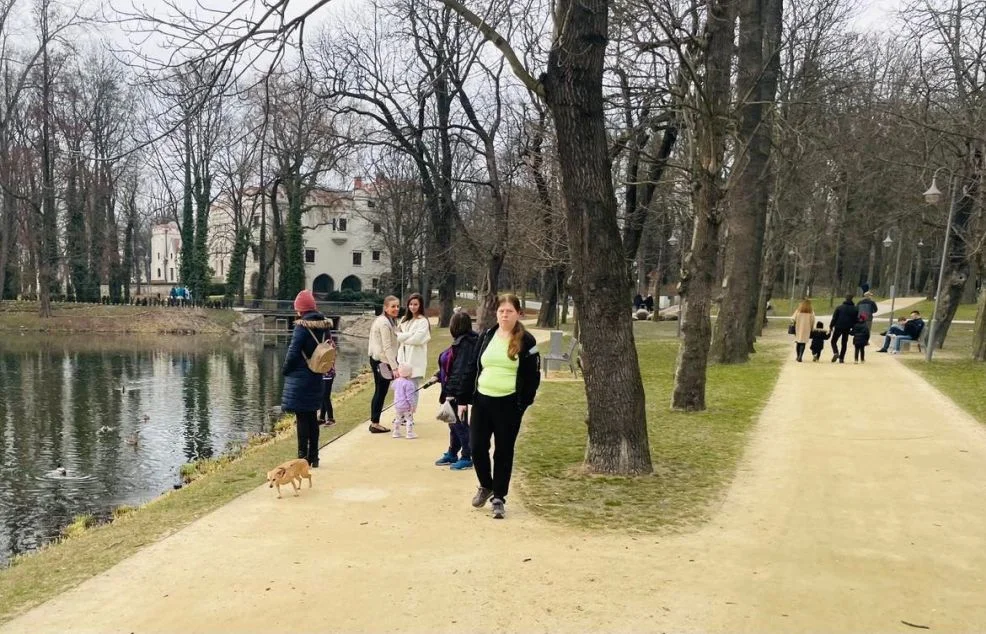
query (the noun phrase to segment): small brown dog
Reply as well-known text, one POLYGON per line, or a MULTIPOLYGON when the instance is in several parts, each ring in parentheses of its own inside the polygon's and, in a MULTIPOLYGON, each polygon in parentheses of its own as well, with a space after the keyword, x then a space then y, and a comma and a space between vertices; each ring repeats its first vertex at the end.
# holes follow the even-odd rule
POLYGON ((312 485, 312 480, 307 460, 302 458, 288 461, 268 472, 267 479, 270 488, 277 487, 278 498, 282 497, 280 493, 280 485, 290 483, 294 489, 294 495, 298 496, 303 477, 308 479, 310 489, 312 485))

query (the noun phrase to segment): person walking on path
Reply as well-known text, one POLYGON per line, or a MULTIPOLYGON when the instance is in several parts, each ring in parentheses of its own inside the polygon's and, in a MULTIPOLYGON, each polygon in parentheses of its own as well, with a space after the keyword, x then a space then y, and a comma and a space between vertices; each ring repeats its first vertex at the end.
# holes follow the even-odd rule
POLYGON ((294 302, 294 308, 299 318, 294 324, 294 329, 281 372, 285 378, 282 396, 282 411, 295 413, 298 447, 297 457, 306 459, 312 468, 319 467, 318 452, 319 429, 317 415, 323 394, 323 376, 309 369, 308 362, 318 346, 328 337, 333 323, 318 312, 314 296, 308 289, 299 292, 294 302))
POLYGON ((390 383, 398 367, 397 354, 396 318, 400 308, 398 297, 388 295, 384 300, 382 314, 375 319, 371 326, 369 335, 368 354, 374 378, 374 392, 371 402, 370 422, 369 429, 370 433, 386 433, 391 431, 380 424, 380 418, 390 383))
POLYGON ((859 301, 856 307, 859 316, 864 318, 866 330, 871 333, 874 316, 878 311, 878 306, 873 299, 873 293, 870 291, 865 291, 863 299, 859 301))
MULTIPOLYGON (((333 367, 323 375, 323 392, 322 405, 320 411, 320 425, 330 426, 335 424, 332 402, 331 397, 334 380, 336 376, 336 371, 333 363, 333 367)), ((335 338, 332 338, 333 343, 336 343, 335 338)), ((331 339, 331 332, 329 336, 331 339)))
POLYGON ((854 363, 865 363, 865 347, 868 345, 870 337, 870 330, 864 315, 860 314, 858 318, 859 319, 852 332, 854 349, 854 363))
MULTIPOLYGON (((427 364, 427 345, 431 338, 430 324, 424 313, 424 305, 422 295, 413 292, 408 299, 406 312, 398 325, 396 336, 399 346, 397 353, 398 364, 406 364, 410 366, 412 372, 410 376, 416 390, 421 384, 421 379, 425 376, 427 364)), ((418 395, 416 391, 413 396, 415 407, 418 401, 418 395)))
POLYGON ((824 323, 818 320, 815 325, 815 329, 812 330, 810 334, 811 344, 810 349, 812 353, 813 362, 817 362, 825 348, 825 343, 829 338, 830 333, 824 329, 824 323))
POLYGON ((832 340, 831 344, 833 352, 832 362, 844 363, 849 337, 858 319, 858 311, 853 302, 853 295, 847 295, 844 302, 836 308, 831 319, 830 326, 832 340), (841 352, 838 344, 841 339, 841 352))
POLYGON ((447 451, 434 463, 438 466, 449 466, 453 470, 462 470, 472 468, 473 464, 468 421, 468 407, 473 401, 477 363, 477 350, 480 337, 472 330, 472 320, 467 313, 462 311, 454 313, 448 327, 454 342, 439 357, 439 367, 435 376, 441 385, 440 402, 450 401, 456 413, 457 421, 449 424, 449 446, 447 451))
POLYGON ((796 361, 802 362, 807 343, 811 337, 812 328, 815 321, 815 316, 810 299, 805 298, 799 305, 792 317, 794 323, 795 331, 796 361))
POLYGON ((473 507, 480 508, 492 497, 493 519, 503 519, 513 464, 514 448, 524 411, 533 403, 540 381, 540 358, 535 339, 520 323, 521 307, 519 299, 510 293, 498 297, 497 325, 482 334, 479 344, 475 393, 470 430, 474 466, 479 483, 478 490, 472 501, 473 507), (496 446, 492 469, 490 462, 490 437, 495 439, 496 446))

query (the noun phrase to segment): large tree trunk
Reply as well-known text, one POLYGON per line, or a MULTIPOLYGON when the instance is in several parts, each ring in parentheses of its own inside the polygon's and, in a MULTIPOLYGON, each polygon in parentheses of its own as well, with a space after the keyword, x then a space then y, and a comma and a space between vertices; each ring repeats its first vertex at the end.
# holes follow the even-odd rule
POLYGON ((711 304, 716 275, 719 246, 719 232, 722 216, 720 207, 723 197, 721 174, 724 157, 730 90, 729 75, 736 15, 731 0, 710 0, 703 39, 706 43, 704 54, 705 76, 695 114, 694 145, 692 171, 692 198, 695 221, 691 251, 686 258, 681 285, 683 303, 681 315, 682 343, 679 349, 672 402, 672 408, 688 411, 705 410, 706 377, 711 333, 711 304))
POLYGON ((779 67, 778 51, 781 26, 782 0, 742 0, 739 16, 739 56, 736 92, 744 99, 738 140, 747 148, 739 160, 738 176, 730 191, 730 212, 727 220, 728 232, 724 256, 723 296, 719 312, 732 318, 717 320, 711 347, 712 359, 721 363, 742 363, 748 360, 758 327, 759 300, 761 295, 761 273, 768 201, 772 183, 770 175, 770 157, 772 130, 770 108, 775 100, 779 67))
POLYGON ((986 288, 980 294, 977 309, 972 346, 973 358, 978 361, 986 361, 986 288))
POLYGON ((184 136, 183 169, 183 198, 182 217, 179 229, 182 241, 179 271, 179 282, 186 286, 191 285, 194 274, 194 231, 195 227, 193 187, 192 177, 193 169, 193 156, 190 124, 187 120, 183 127, 184 136))
POLYGON ((498 281, 504 261, 504 254, 495 252, 488 256, 482 282, 480 288, 479 306, 477 308, 477 319, 479 328, 483 329, 493 327, 497 322, 496 318, 498 291, 498 281))
POLYGON ((54 188, 54 164, 52 130, 52 78, 48 48, 48 8, 46 4, 42 10, 42 87, 42 193, 40 245, 38 263, 38 292, 40 316, 45 319, 52 315, 51 300, 51 290, 55 283, 54 268, 57 261, 57 211, 54 188))
POLYGON ((575 302, 580 326, 588 410, 585 466, 590 473, 643 474, 652 472, 646 420, 645 399, 629 312, 624 308, 631 288, 617 221, 617 208, 607 144, 602 93, 603 68, 608 34, 608 2, 604 0, 557 0, 555 37, 543 82, 547 102, 555 124, 572 264, 575 302))
POLYGON ((948 254, 945 271, 944 284, 934 318, 937 323, 934 330, 934 349, 941 349, 962 298, 965 287, 970 278, 970 254, 967 248, 969 222, 973 215, 974 209, 979 193, 983 170, 983 155, 979 149, 972 151, 966 171, 968 176, 961 179, 958 185, 962 194, 957 200, 952 221, 952 230, 947 248, 948 254))

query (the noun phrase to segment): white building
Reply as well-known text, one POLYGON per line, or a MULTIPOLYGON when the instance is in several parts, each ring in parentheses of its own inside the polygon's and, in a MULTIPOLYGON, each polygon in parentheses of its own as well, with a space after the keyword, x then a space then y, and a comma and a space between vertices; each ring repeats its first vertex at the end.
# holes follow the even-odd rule
POLYGON ((151 284, 171 285, 178 283, 182 243, 178 226, 176 221, 152 226, 150 280, 151 284))
MULTIPOLYGON (((303 219, 304 233, 304 255, 307 287, 317 294, 325 294, 337 290, 374 290, 379 288, 380 278, 390 270, 389 256, 384 250, 381 224, 374 221, 376 202, 371 187, 356 177, 351 191, 345 191, 320 188, 310 193, 303 219)), ((233 213, 228 202, 220 201, 212 206, 209 220, 210 264, 215 282, 224 282, 229 269, 235 236, 233 213)), ((153 227, 151 262, 152 283, 177 284, 181 242, 176 222, 153 227)), ((260 239, 261 191, 252 188, 245 197, 245 203, 255 245, 260 239)), ((252 248, 247 258, 246 277, 248 292, 255 282, 260 265, 252 248)), ((284 212, 287 204, 286 199, 278 198, 284 212)), ((276 264, 269 279, 277 279, 276 264)))

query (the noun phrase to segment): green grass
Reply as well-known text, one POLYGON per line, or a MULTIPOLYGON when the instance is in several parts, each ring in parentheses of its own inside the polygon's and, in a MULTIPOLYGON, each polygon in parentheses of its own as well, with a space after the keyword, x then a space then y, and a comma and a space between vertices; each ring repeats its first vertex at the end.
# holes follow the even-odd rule
POLYGON ((136 333, 152 334, 177 331, 204 334, 224 334, 230 332, 232 326, 242 314, 232 310, 102 305, 98 304, 62 303, 57 302, 52 305, 52 317, 42 320, 38 315, 38 302, 2 301, 0 305, 0 330, 136 333))
POLYGON ((704 520, 733 477, 750 432, 775 383, 785 347, 762 345, 750 364, 710 367, 707 397, 708 410, 699 414, 669 411, 677 342, 668 338, 673 335, 673 325, 637 323, 635 332, 646 395, 649 439, 655 474, 636 478, 583 475, 581 469, 586 441, 584 388, 581 382, 545 382, 524 426, 517 447, 517 465, 522 475, 518 487, 526 506, 547 519, 589 528, 622 529, 650 532, 679 528, 704 520))
MULTIPOLYGON (((203 476, 180 490, 162 496, 131 512, 121 512, 113 523, 87 528, 86 517, 79 518, 67 532, 70 537, 31 554, 15 558, 8 567, 0 571, 0 624, 103 571, 149 545, 160 540, 237 497, 261 485, 268 470, 273 466, 295 456, 296 446, 295 436, 292 430, 271 442, 250 449, 223 468, 203 476)), ((368 413, 367 398, 360 396, 372 381, 354 387, 333 405, 338 424, 322 431, 323 442, 340 436, 365 420, 368 413)))
POLYGON ((969 359, 937 358, 930 364, 921 360, 906 358, 908 365, 980 422, 986 424, 986 364, 969 359))
MULTIPOLYGON (((918 310, 926 321, 934 315, 934 301, 925 300, 916 305, 907 308, 902 310, 895 310, 895 317, 907 317, 911 311, 918 310)), ((960 304, 956 312, 954 320, 959 321, 975 321, 977 314, 977 304, 960 304)))

